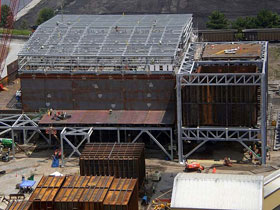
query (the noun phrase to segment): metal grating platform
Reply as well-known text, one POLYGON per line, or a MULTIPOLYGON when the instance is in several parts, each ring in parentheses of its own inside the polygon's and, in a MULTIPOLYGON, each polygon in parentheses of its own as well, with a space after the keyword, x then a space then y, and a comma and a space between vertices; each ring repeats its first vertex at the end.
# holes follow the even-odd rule
POLYGON ((97 69, 92 67, 103 67, 97 70, 112 70, 118 67, 126 67, 128 71, 131 67, 138 68, 142 65, 142 70, 146 70, 147 65, 166 64, 172 64, 179 65, 184 49, 189 38, 192 28, 192 16, 184 14, 171 14, 169 15, 63 15, 65 16, 58 15, 40 26, 32 36, 19 54, 20 59, 19 63, 22 70, 42 70, 46 71, 53 70, 95 70, 97 69))

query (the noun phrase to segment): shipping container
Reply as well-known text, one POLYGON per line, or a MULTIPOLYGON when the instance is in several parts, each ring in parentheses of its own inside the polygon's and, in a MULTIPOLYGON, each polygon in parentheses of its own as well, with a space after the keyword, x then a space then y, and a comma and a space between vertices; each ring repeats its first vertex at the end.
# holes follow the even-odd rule
POLYGON ((144 180, 145 176, 145 170, 144 143, 90 143, 85 145, 85 147, 80 157, 80 175, 101 175, 114 176, 117 178, 138 178, 139 186, 141 186, 144 180))
POLYGON ((224 29, 220 30, 200 30, 198 31, 199 41, 204 42, 222 42, 235 41, 235 34, 239 31, 232 29, 224 29))

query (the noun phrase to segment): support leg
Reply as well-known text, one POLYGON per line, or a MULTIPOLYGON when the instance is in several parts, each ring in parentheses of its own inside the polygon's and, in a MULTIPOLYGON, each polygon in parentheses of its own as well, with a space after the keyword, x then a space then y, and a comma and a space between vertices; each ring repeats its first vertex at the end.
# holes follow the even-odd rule
POLYGON ((261 104, 261 130, 262 148, 262 164, 265 165, 266 163, 267 142, 267 81, 266 74, 262 74, 262 78, 261 93, 261 99, 262 97, 261 104))
POLYGON ((117 131, 118 142, 119 144, 121 140, 120 139, 120 130, 118 128, 117 131))
POLYGON ((27 134, 27 131, 25 130, 23 130, 23 143, 26 144, 27 142, 27 136, 26 138, 27 134))
POLYGON ((242 145, 256 157, 254 158, 257 158, 259 160, 262 158, 260 157, 249 147, 242 141, 237 141, 242 145))
POLYGON ((135 143, 138 139, 143 133, 145 131, 140 131, 140 133, 133 139, 132 143, 135 143))
POLYGON ((178 154, 179 162, 182 163, 183 161, 183 149, 182 132, 182 111, 181 94, 181 77, 182 76, 178 75, 176 77, 176 84, 177 102, 177 131, 178 149, 178 154))
POLYGON ((13 159, 15 159, 15 137, 13 128, 11 132, 12 134, 12 147, 13 159))
POLYGON ((186 159, 197 150, 207 142, 210 140, 206 140, 202 142, 198 145, 192 150, 183 157, 186 159))
POLYGON ((173 138, 172 129, 170 129, 170 139, 171 151, 171 155, 172 159, 171 160, 175 159, 174 158, 173 151, 173 138))
POLYGON ((171 155, 166 151, 166 150, 158 141, 149 131, 145 131, 150 137, 162 150, 169 158, 171 161, 172 159, 171 155))
POLYGON ((64 137, 62 133, 60 136, 61 150, 61 161, 62 161, 61 165, 64 166, 64 153, 63 140, 64 137))

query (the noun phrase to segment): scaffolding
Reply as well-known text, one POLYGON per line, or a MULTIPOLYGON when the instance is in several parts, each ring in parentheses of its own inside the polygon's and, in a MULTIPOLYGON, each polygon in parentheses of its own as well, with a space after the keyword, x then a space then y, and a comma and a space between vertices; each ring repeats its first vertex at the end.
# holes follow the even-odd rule
POLYGON ((182 57, 189 40, 192 33, 192 16, 185 14, 170 14, 166 15, 63 15, 65 16, 58 15, 45 23, 40 25, 19 54, 19 60, 20 72, 25 73, 71 73, 75 74, 92 73, 104 73, 121 72, 125 73, 136 72, 172 72, 180 65, 182 57))
MULTIPOLYGON (((267 56, 267 42, 218 43, 214 43, 191 43, 189 46, 179 70, 176 76, 177 108, 178 155, 179 157, 179 161, 182 162, 194 152, 208 141, 232 141, 239 142, 257 158, 262 160, 262 164, 266 164, 266 154, 267 146, 266 123, 267 116, 266 112, 267 108, 267 65, 268 61, 267 56), (261 93, 260 113, 261 112, 258 127, 254 128, 250 127, 204 126, 184 126, 182 120, 183 116, 182 107, 182 87, 190 87, 193 86, 208 86, 249 86, 260 87, 261 93), (226 59, 214 60, 216 59, 206 60, 201 59, 203 51, 208 44, 208 46, 222 45, 224 44, 228 45, 233 44, 256 44, 261 46, 260 56, 256 59, 243 58, 233 59, 228 54, 226 59), (257 72, 253 73, 205 73, 197 72, 198 67, 205 66, 234 66, 250 65, 255 65, 257 68, 257 72), (262 142, 262 157, 260 157, 249 147, 243 142, 262 142), (200 144, 184 156, 183 152, 183 143, 186 141, 195 141, 200 144)), ((219 51, 216 55, 220 53, 224 51, 219 51)))

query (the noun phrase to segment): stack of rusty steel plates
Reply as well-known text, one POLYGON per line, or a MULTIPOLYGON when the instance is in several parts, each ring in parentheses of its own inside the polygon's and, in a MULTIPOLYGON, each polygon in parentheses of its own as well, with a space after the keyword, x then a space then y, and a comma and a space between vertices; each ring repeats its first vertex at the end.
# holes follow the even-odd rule
POLYGON ((15 201, 10 202, 6 208, 6 210, 27 210, 31 209, 31 206, 32 202, 24 200, 25 201, 19 201, 13 200, 15 201))
POLYGON ((138 210, 138 183, 137 179, 129 178, 115 178, 112 176, 70 176, 56 177, 50 176, 48 177, 43 177, 34 191, 29 200, 30 204, 29 210, 63 210, 86 209, 105 210, 109 209, 132 210, 138 210))
POLYGON ((80 175, 91 175, 114 176, 117 178, 138 178, 139 186, 141 186, 144 180, 145 176, 145 170, 144 143, 87 143, 80 157, 80 175))

